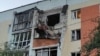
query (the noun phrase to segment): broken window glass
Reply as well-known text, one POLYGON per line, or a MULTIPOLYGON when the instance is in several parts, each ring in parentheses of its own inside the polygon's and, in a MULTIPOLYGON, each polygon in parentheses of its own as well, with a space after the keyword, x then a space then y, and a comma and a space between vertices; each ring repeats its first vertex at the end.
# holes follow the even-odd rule
POLYGON ((20 41, 23 41, 23 33, 21 33, 20 41))
POLYGON ((25 36, 24 40, 27 40, 27 32, 25 32, 25 36))
POLYGON ((32 27, 31 23, 33 18, 33 10, 32 9, 30 10, 19 13, 16 13, 15 16, 13 27, 13 31, 21 30, 24 29, 32 27))
POLYGON ((31 38, 31 31, 29 31, 28 40, 32 39, 31 38))
POLYGON ((23 42, 23 46, 26 46, 27 42, 23 42))
POLYGON ((18 37, 16 37, 16 43, 19 39, 19 34, 14 34, 18 37))
POLYGON ((50 26, 54 26, 60 22, 60 14, 53 14, 55 15, 51 15, 47 16, 47 25, 50 26))
POLYGON ((28 46, 28 45, 30 42, 31 35, 31 31, 26 31, 28 32, 23 32, 15 34, 13 34, 14 36, 14 40, 17 40, 13 42, 15 46, 18 46, 18 49, 25 47, 23 46, 28 46))

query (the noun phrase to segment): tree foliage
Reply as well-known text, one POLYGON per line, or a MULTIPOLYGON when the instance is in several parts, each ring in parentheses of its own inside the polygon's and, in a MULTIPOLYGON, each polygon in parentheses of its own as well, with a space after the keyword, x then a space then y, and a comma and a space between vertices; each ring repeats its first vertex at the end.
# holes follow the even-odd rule
POLYGON ((25 52, 19 51, 11 51, 3 50, 5 51, 0 51, 0 56, 23 56, 23 53, 25 52))
POLYGON ((15 49, 11 50, 9 49, 11 48, 10 46, 7 41, 5 44, 5 49, 4 50, 0 50, 0 56, 23 56, 23 54, 27 51, 17 50, 13 50, 15 49))

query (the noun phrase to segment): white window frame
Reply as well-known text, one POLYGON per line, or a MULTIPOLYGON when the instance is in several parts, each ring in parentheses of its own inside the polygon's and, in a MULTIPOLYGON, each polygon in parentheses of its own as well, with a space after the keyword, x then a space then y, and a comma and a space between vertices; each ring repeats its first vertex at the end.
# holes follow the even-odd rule
MULTIPOLYGON (((77 17, 78 15, 78 11, 79 11, 81 10, 79 9, 75 9, 77 10, 72 10, 71 13, 71 18, 74 19, 81 19, 77 17)), ((80 13, 81 13, 82 12, 80 12, 80 13)))
MULTIPOLYGON (((30 31, 27 31, 27 32, 16 33, 12 35, 14 36, 14 39, 13 39, 14 41, 13 42, 15 46, 15 43, 17 43, 16 47, 15 47, 16 49, 21 49, 21 48, 24 48, 23 44, 24 44, 24 42, 26 42, 26 44, 25 44, 26 47, 28 44, 29 41, 30 41, 30 39, 28 41, 29 33, 30 31), (22 41, 20 40, 21 34, 23 34, 23 38, 22 41), (25 40, 25 34, 27 34, 26 40, 25 40), (19 46, 19 43, 23 43, 21 44, 21 47, 19 46), (18 41, 16 41, 17 37, 18 36, 18 41), (18 35, 19 35, 19 36, 18 35)), ((31 38, 31 36, 30 37, 31 38)), ((30 34, 31 34, 31 33, 30 34)))
POLYGON ((74 55, 77 56, 77 54, 80 54, 80 56, 81 56, 81 54, 80 52, 71 52, 71 56, 72 56, 72 53, 76 54, 74 55))
POLYGON ((81 38, 81 31, 80 29, 75 29, 71 31, 71 36, 72 34, 71 39, 73 41, 80 40, 81 38), (80 36, 79 36, 78 35, 77 30, 80 30, 80 36), (74 35, 73 33, 74 30, 74 35), (80 37, 80 39, 77 38, 79 38, 80 37))
MULTIPOLYGON (((58 48, 56 49, 49 49, 52 48, 54 47, 49 47, 50 48, 46 48, 36 49, 35 50, 39 50, 39 51, 41 55, 39 56, 44 56, 43 53, 43 51, 48 51, 48 56, 50 56, 50 51, 54 50, 58 51, 56 50, 59 48, 55 47, 53 48, 58 48), (47 49, 48 50, 43 50, 43 49, 47 49)), ((38 51, 34 51, 36 52, 38 51)))

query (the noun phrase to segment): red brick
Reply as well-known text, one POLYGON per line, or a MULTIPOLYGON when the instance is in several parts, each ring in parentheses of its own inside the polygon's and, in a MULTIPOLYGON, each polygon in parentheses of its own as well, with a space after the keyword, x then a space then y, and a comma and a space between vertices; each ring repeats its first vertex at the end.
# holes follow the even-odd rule
MULTIPOLYGON (((91 32, 97 25, 97 23, 92 21, 96 19, 96 17, 100 16, 99 15, 99 5, 98 4, 96 5, 90 6, 82 8, 81 11, 81 45, 84 46, 82 45, 86 44, 86 42, 90 40, 90 36, 89 36, 91 32)), ((91 56, 93 56, 92 53, 91 56)))

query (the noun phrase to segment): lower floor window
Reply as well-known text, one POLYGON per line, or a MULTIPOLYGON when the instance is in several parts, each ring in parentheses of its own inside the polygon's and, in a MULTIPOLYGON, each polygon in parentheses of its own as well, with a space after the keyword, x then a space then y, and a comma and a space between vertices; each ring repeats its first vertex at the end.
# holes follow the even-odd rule
POLYGON ((71 56, 80 56, 80 52, 73 52, 72 51, 71 56))
POLYGON ((15 47, 15 49, 17 49, 24 48, 24 47, 29 45, 31 37, 31 31, 26 31, 28 32, 24 32, 13 34, 14 40, 13 38, 13 43, 15 47))
POLYGON ((54 48, 46 48, 34 50, 36 51, 36 56, 57 56, 57 47, 52 47, 54 48))

